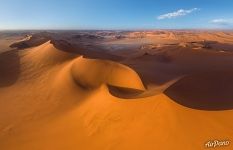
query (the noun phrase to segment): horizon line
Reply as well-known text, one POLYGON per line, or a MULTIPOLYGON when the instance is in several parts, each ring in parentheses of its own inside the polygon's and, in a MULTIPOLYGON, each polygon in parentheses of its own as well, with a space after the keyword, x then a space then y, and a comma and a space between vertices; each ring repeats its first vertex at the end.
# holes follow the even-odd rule
POLYGON ((87 29, 83 28, 72 29, 67 28, 53 29, 48 28, 46 29, 40 28, 42 29, 38 28, 25 29, 23 28, 18 29, 14 28, 16 29, 0 29, 0 31, 140 31, 144 30, 144 31, 161 30, 225 30, 230 31, 228 30, 233 30, 233 28, 134 28, 130 29, 129 27, 129 29, 119 28, 112 29, 96 28, 85 28, 87 29))

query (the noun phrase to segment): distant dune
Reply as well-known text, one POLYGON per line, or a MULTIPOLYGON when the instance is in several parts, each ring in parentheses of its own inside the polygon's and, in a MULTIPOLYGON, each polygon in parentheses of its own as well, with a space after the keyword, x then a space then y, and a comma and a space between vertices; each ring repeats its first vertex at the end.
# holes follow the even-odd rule
MULTIPOLYGON (((233 112, 233 48, 233 32, 185 31, 113 32, 99 31, 88 33, 54 33, 46 32, 33 34, 11 44, 11 49, 0 53, 0 150, 100 150, 106 149, 127 150, 150 150, 154 149, 163 150, 194 150, 205 149, 205 143, 210 140, 233 140, 232 130, 233 126, 232 118, 233 112)), ((232 143, 226 149, 233 149, 232 143)))

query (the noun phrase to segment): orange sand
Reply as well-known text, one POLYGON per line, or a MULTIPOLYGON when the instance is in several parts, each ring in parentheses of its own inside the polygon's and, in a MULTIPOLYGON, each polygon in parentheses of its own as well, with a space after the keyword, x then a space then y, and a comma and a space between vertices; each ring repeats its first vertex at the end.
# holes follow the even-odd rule
MULTIPOLYGON (((204 106, 200 109, 189 108, 176 102, 178 101, 172 97, 177 97, 176 92, 183 89, 179 86, 187 83, 188 86, 205 86, 209 89, 209 82, 205 83, 198 82, 196 76, 192 76, 187 79, 179 80, 183 75, 171 82, 166 82, 161 85, 151 84, 145 85, 144 81, 147 77, 141 77, 137 72, 130 68, 117 62, 106 60, 85 58, 79 55, 59 50, 53 46, 49 41, 39 46, 30 48, 17 52, 19 59, 18 65, 12 65, 12 70, 19 68, 17 80, 7 86, 0 87, 0 149, 3 150, 118 150, 150 150, 154 149, 161 150, 198 150, 205 149, 205 143, 210 140, 233 140, 233 122, 232 120, 233 110, 207 110, 204 106), (122 95, 127 92, 134 93, 126 98, 122 95), (114 87, 112 92, 110 86, 114 87)), ((225 63, 232 54, 227 55, 218 53, 200 52, 192 53, 179 48, 179 50, 170 54, 171 58, 176 58, 175 64, 183 63, 182 68, 193 67, 194 71, 197 64, 202 67, 206 69, 208 65, 212 64, 216 67, 225 65, 221 62, 209 59, 209 55, 216 59, 221 57, 225 63), (202 62, 202 57, 206 57, 206 64, 201 66, 202 62), (192 62, 196 60, 198 64, 192 62)), ((144 57, 143 63, 150 65, 148 56, 141 56, 144 57)), ((229 64, 224 68, 219 68, 219 70, 229 70, 229 64)), ((221 149, 233 149, 233 144, 221 149)), ((146 70, 152 72, 156 75, 158 71, 154 70, 146 70)), ((190 91, 189 96, 196 94, 195 91, 190 91)), ((224 73, 220 73, 218 77, 224 77, 224 73)), ((207 90, 207 94, 211 94, 211 89, 207 90)), ((220 92, 225 89, 219 89, 214 92, 220 92)), ((216 82, 213 86, 220 86, 216 82)), ((223 84, 227 86, 228 80, 223 84)), ((175 38, 169 34, 169 38, 175 38)), ((219 78, 213 78, 212 82, 219 78)), ((127 64, 128 60, 122 63, 127 64)), ((208 76, 204 79, 209 80, 208 76)), ((135 58, 135 62, 139 61, 135 58)))

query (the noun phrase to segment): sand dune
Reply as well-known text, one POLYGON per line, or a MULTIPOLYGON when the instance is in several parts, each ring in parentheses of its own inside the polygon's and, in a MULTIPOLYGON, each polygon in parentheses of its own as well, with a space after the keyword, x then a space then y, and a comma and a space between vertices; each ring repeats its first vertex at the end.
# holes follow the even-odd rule
MULTIPOLYGON (((99 50, 83 49, 83 43, 76 47, 75 44, 61 43, 55 38, 50 39, 48 35, 40 37, 41 41, 35 37, 13 44, 19 49, 0 54, 0 150, 62 150, 66 149, 73 150, 79 149, 84 150, 95 150, 109 149, 126 150, 130 149, 139 150, 145 149, 174 150, 186 149, 190 150, 205 149, 205 143, 210 140, 233 140, 232 132, 233 124, 231 120, 233 113, 232 108, 233 104, 232 85, 233 53, 229 51, 225 53, 210 49, 203 48, 183 47, 181 43, 186 43, 179 33, 166 31, 162 32, 138 33, 130 33, 130 38, 156 38, 157 34, 167 40, 180 40, 178 44, 166 45, 162 44, 154 49, 147 45, 144 49, 138 48, 129 49, 135 53, 130 56, 118 51, 107 51, 102 46, 99 50), (73 49, 68 50, 71 46, 73 49), (103 49, 103 57, 101 53, 103 49), (121 56, 119 60, 117 56, 121 56)), ((209 36, 216 39, 218 34, 224 40, 230 38, 222 32, 215 35, 209 34, 205 35, 209 40, 209 36)), ((232 145, 228 145, 227 149, 232 149, 232 145)), ((106 38, 97 38, 101 41, 106 38)), ((128 38, 126 34, 123 39, 128 38)), ((111 37, 110 42, 114 43, 111 37)), ((85 39, 90 37, 85 35, 85 39)))
POLYGON ((82 58, 78 58, 74 63, 71 69, 71 73, 75 81, 84 87, 88 87, 92 88, 98 87, 102 84, 105 84, 118 87, 136 89, 141 90, 145 90, 140 78, 133 70, 125 66, 115 63, 109 61, 99 60, 94 60, 82 58))

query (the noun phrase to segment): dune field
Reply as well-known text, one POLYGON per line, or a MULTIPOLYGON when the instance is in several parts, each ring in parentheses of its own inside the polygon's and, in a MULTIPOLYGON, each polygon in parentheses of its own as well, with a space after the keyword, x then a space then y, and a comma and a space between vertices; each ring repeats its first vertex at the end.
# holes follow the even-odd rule
POLYGON ((213 149, 208 147, 207 142, 216 140, 227 142, 225 146, 212 148, 233 150, 233 120, 233 31, 177 30, 156 30, 154 31, 39 31, 7 33, 0 33, 0 150, 155 150, 192 150, 213 149))

